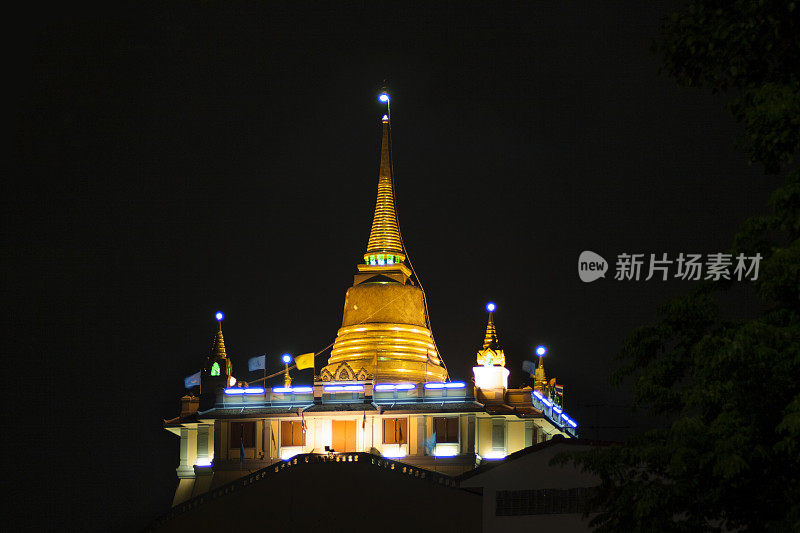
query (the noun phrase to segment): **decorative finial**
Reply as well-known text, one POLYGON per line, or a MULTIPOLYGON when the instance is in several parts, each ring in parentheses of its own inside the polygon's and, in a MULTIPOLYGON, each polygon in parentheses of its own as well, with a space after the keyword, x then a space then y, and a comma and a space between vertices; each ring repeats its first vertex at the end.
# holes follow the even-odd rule
POLYGON ((285 365, 285 370, 284 387, 291 387, 292 380, 289 374, 289 365, 292 361, 291 355, 287 353, 282 355, 282 360, 285 365))
POLYGON ((538 364, 534 372, 534 388, 544 394, 547 392, 547 380, 543 363, 544 356, 547 352, 547 348, 543 345, 540 345, 535 348, 535 352, 538 357, 538 364))
POLYGON ((219 331, 222 331, 222 322, 224 318, 224 313, 218 310, 215 314, 215 318, 218 322, 219 324, 219 331))
POLYGON ((378 101, 385 104, 389 104, 390 100, 390 96, 388 90, 388 85, 387 80, 384 79, 382 82, 378 97, 378 101))
POLYGON ((492 302, 488 302, 490 303, 487 303, 486 308, 489 313, 493 313, 494 312, 496 308, 496 304, 492 302))
POLYGON ((386 111, 382 118, 382 123, 388 123, 390 115, 390 104, 391 98, 388 91, 386 79, 385 81, 384 79, 382 87, 378 96, 378 101, 386 106, 386 111))

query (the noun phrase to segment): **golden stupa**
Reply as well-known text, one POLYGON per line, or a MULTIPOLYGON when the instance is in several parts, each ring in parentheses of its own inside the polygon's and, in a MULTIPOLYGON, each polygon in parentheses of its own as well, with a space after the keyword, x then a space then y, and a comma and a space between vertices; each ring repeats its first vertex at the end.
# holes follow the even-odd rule
POLYGON ((407 256, 400 233, 395 206, 392 168, 390 123, 387 94, 383 92, 381 100, 387 104, 381 120, 382 136, 377 202, 363 265, 359 263, 353 286, 346 292, 342 325, 337 334, 328 363, 321 371, 320 378, 324 381, 371 380, 378 382, 412 382, 445 381, 449 375, 440 358, 430 330, 424 294, 410 268, 405 264, 407 256))

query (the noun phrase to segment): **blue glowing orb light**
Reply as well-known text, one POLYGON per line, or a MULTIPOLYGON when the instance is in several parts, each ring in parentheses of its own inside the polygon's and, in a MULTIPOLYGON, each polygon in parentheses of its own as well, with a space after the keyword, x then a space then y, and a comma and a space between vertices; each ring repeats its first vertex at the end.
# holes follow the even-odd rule
POLYGON ((540 357, 545 355, 547 351, 546 347, 542 345, 540 345, 536 347, 535 352, 540 357))
POLYGON ((292 359, 291 355, 287 353, 282 355, 282 360, 285 364, 289 364, 292 360, 292 359))
POLYGON ((488 312, 494 312, 496 308, 496 304, 492 302, 488 302, 490 303, 487 303, 486 308, 488 312))
POLYGON ((220 311, 219 311, 215 313, 215 317, 217 321, 222 321, 224 318, 224 314, 220 311))
POLYGON ((388 103, 390 99, 388 94, 386 93, 381 93, 378 98, 380 102, 384 103, 388 103))

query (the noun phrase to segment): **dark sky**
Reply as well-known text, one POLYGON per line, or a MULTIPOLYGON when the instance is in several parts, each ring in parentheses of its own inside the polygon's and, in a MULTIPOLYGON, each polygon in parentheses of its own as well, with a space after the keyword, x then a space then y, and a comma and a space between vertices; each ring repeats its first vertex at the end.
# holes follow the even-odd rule
POLYGON ((744 217, 763 211, 777 179, 766 178, 733 146, 739 132, 719 97, 679 87, 663 73, 651 47, 668 2, 429 3, 388 6, 335 3, 297 11, 294 3, 159 2, 111 12, 94 10, 32 11, 18 23, 14 39, 13 156, 18 172, 3 185, 3 225, 6 382, 13 383, 6 400, 8 453, 23 521, 95 529, 139 529, 169 505, 176 482, 178 440, 161 428, 161 420, 177 415, 183 377, 198 370, 211 345, 217 308, 228 314, 223 329, 236 376, 247 378, 246 359, 265 352, 276 370, 280 353, 319 350, 333 340, 341 320, 344 295, 367 244, 377 185, 380 109, 375 96, 384 77, 390 81, 398 213, 407 248, 427 292, 433 331, 453 379, 467 379, 485 330, 485 302, 497 302, 496 321, 514 386, 523 380, 520 364, 540 342, 550 346, 545 369, 566 386, 565 405, 588 438, 616 439, 649 422, 627 415, 628 393, 606 385, 616 351, 631 329, 654 318, 659 303, 692 287, 689 282, 599 280, 585 285, 577 276, 577 256, 583 249, 598 252, 613 263, 618 253, 721 252, 744 217))

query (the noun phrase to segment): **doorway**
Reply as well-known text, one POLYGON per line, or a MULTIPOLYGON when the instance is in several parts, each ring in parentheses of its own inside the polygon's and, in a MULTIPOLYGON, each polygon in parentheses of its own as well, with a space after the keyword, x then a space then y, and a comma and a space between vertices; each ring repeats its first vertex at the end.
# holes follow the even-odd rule
POLYGON ((333 449, 337 452, 353 452, 357 451, 356 446, 356 420, 351 420, 343 421, 337 420, 332 421, 332 443, 333 449))

